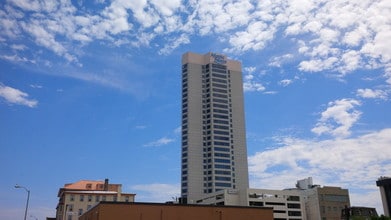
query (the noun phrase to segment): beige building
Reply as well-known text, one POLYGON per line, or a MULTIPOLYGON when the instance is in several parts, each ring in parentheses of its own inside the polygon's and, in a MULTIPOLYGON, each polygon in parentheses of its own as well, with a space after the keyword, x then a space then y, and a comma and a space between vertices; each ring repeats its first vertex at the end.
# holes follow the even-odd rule
POLYGON ((350 207, 349 193, 347 189, 343 189, 339 187, 323 186, 325 187, 315 186, 314 188, 302 191, 306 199, 305 203, 306 207, 307 219, 332 220, 341 220, 341 214, 342 210, 346 207, 350 207))
POLYGON ((60 188, 58 193, 59 201, 56 208, 56 220, 77 220, 82 214, 90 209, 98 203, 102 201, 125 202, 134 202, 135 194, 123 193, 121 191, 122 184, 109 184, 109 180, 107 179, 104 181, 95 181, 83 180, 73 183, 65 184, 63 188, 60 188))
POLYGON ((296 185, 305 200, 305 206, 307 219, 312 220, 341 220, 341 214, 345 207, 350 207, 349 191, 340 187, 329 186, 325 186, 313 185, 311 176, 309 178, 298 181, 296 185))
POLYGON ((192 205, 167 204, 155 203, 124 203, 102 202, 95 206, 78 218, 81 220, 272 220, 273 216, 272 209, 270 208, 227 206, 214 206, 192 205))
POLYGON ((216 53, 198 54, 189 52, 182 55, 182 152, 181 195, 184 203, 195 203, 195 201, 208 195, 226 189, 244 189, 249 188, 246 139, 244 113, 244 106, 242 72, 242 67, 239 61, 228 59, 225 55, 216 53))

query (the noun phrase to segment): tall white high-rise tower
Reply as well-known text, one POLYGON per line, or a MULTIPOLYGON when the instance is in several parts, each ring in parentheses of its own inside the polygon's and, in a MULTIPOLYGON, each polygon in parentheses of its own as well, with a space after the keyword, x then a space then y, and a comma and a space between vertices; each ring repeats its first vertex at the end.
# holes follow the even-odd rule
POLYGON ((247 189, 249 186, 244 110, 243 88, 241 62, 228 59, 224 54, 208 53, 204 55, 187 52, 182 57, 182 155, 181 196, 189 203, 193 203, 211 193, 224 189, 247 189))

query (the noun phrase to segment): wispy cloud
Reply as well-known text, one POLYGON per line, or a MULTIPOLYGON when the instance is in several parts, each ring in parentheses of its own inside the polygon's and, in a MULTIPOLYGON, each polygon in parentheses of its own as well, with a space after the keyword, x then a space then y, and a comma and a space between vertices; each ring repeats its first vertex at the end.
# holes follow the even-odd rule
POLYGON ((293 55, 291 54, 286 54, 284 55, 271 58, 269 64, 270 66, 281 67, 283 63, 287 62, 288 61, 293 58, 293 55))
POLYGON ((174 134, 179 135, 177 134, 181 134, 182 129, 181 126, 179 126, 175 129, 174 130, 174 134))
POLYGON ((155 141, 153 141, 143 145, 145 147, 154 147, 166 145, 175 141, 175 139, 167 138, 168 137, 165 137, 161 138, 155 141))
POLYGON ((355 107, 361 105, 360 101, 353 99, 342 99, 330 102, 329 102, 326 110, 321 113, 321 117, 315 127, 311 131, 319 135, 324 134, 329 134, 335 137, 345 137, 350 135, 350 129, 359 119, 361 115, 361 112, 355 109, 355 107))
POLYGON ((27 98, 30 96, 28 94, 17 89, 7 86, 4 85, 0 83, 0 97, 3 97, 8 103, 22 105, 32 108, 37 106, 38 102, 37 100, 27 98))
POLYGON ((358 89, 357 92, 357 96, 364 98, 377 99, 382 99, 384 100, 388 98, 387 92, 382 90, 376 90, 365 88, 367 89, 358 89))
POLYGON ((154 184, 150 184, 138 185, 130 186, 130 190, 135 191, 137 195, 137 201, 156 202, 161 202, 172 201, 174 197, 175 198, 180 196, 180 185, 178 184, 170 184, 156 183, 152 183, 154 184))
POLYGON ((267 89, 262 85, 262 84, 259 79, 257 79, 255 74, 256 68, 257 67, 248 67, 244 68, 245 73, 243 81, 243 88, 244 92, 261 92, 267 89))
POLYGON ((284 79, 280 81, 279 80, 279 85, 283 85, 281 86, 285 87, 291 84, 292 82, 293 84, 293 80, 289 79, 284 79))
POLYGON ((33 88, 40 89, 44 87, 42 85, 34 84, 30 84, 30 87, 33 88))
POLYGON ((136 125, 135 127, 136 129, 143 130, 147 128, 147 126, 145 125, 136 125))

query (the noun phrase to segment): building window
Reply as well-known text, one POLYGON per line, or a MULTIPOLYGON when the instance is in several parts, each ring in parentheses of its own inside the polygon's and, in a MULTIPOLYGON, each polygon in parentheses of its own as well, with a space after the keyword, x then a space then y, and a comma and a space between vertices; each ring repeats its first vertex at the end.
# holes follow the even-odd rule
POLYGON ((103 195, 102 197, 102 201, 106 201, 106 195, 103 195))
POLYGON ((250 201, 249 204, 249 206, 261 206, 259 207, 263 206, 263 202, 250 201))
POLYGON ((266 205, 279 206, 285 206, 285 203, 273 202, 266 202, 266 205))
POLYGON ((70 194, 70 201, 74 201, 74 195, 72 194, 70 194))
POLYGON ((125 198, 125 202, 129 202, 129 196, 126 196, 125 198))
POLYGON ((84 201, 84 195, 80 195, 80 200, 81 202, 84 201))
POLYGON ((347 202, 349 201, 349 197, 346 195, 323 195, 322 198, 323 201, 334 202, 347 202))
POLYGON ((88 202, 91 202, 92 200, 92 195, 88 195, 88 202))
POLYGON ((87 208, 87 210, 91 209, 91 205, 88 205, 87 208))
POLYGON ((301 216, 301 212, 299 211, 288 211, 288 216, 301 216))
POLYGON ((231 187, 231 184, 229 183, 216 182, 215 185, 215 186, 220 187, 231 187))
POLYGON ((68 207, 68 211, 72 212, 73 210, 73 204, 69 204, 68 207))
POLYGON ((287 199, 287 201, 300 201, 300 197, 298 196, 289 196, 287 199))
POLYGON ((117 200, 117 196, 115 194, 113 197, 113 201, 116 202, 117 200))
POLYGON ((287 206, 289 208, 300 209, 301 207, 299 203, 288 203, 287 206))
POLYGON ((97 195, 95 197, 95 202, 99 202, 100 201, 100 197, 101 196, 97 195))
POLYGON ((78 214, 79 216, 83 214, 83 209, 79 209, 78 212, 78 214))

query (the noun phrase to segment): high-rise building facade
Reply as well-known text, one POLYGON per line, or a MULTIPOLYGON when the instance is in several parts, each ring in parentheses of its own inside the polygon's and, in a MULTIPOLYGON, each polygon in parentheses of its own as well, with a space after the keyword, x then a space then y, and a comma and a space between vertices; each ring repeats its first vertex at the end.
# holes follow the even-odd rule
POLYGON ((203 198, 205 195, 225 189, 245 189, 249 188, 248 177, 248 168, 245 130, 244 107, 241 62, 228 59, 224 54, 208 53, 204 55, 187 52, 182 57, 182 157, 181 196, 189 203, 195 203, 197 199, 203 198))

